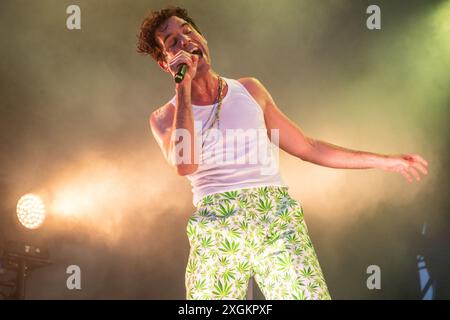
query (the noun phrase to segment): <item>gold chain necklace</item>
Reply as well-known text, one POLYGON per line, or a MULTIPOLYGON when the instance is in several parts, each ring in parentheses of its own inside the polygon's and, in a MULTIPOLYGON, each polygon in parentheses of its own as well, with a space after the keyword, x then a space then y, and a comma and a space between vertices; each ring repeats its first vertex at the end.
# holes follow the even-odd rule
MULTIPOLYGON (((202 144, 202 151, 203 153, 203 148, 209 134, 210 130, 215 124, 217 122, 218 126, 217 124, 218 129, 220 129, 219 114, 220 116, 221 107, 223 99, 222 94, 222 89, 223 83, 222 85, 223 80, 219 75, 218 77, 218 92, 216 100, 216 104, 212 111, 213 112, 215 111, 214 119, 208 129, 206 129, 206 137, 203 139, 202 144)), ((203 137, 203 133, 202 131, 202 135, 203 137)))

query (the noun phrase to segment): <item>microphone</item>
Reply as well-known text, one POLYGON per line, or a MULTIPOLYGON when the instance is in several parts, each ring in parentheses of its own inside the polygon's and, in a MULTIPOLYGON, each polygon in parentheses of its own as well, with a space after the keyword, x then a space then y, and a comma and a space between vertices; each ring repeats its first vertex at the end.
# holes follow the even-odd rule
POLYGON ((174 78, 176 83, 180 83, 183 80, 187 70, 187 65, 184 63, 183 63, 179 65, 178 70, 174 78))

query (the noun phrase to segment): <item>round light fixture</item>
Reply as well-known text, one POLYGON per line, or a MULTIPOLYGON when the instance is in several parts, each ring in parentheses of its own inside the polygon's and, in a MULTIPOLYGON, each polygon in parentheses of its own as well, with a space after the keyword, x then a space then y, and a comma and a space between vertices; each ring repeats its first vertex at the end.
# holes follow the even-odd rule
POLYGON ((23 226, 29 229, 36 229, 40 227, 44 221, 46 215, 44 202, 42 200, 39 196, 32 194, 26 194, 20 198, 17 204, 17 215, 18 219, 23 226))

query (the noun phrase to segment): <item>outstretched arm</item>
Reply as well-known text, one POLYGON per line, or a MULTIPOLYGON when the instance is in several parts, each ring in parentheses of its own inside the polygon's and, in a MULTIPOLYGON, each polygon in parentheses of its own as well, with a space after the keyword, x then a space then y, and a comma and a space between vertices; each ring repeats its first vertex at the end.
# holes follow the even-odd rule
POLYGON ((428 173, 427 169, 428 163, 420 155, 412 154, 386 155, 369 152, 348 149, 326 142, 315 139, 311 139, 312 146, 311 151, 304 156, 304 160, 320 165, 333 168, 354 169, 364 169, 379 168, 387 171, 400 172, 409 182, 413 181, 411 174, 420 182, 421 178, 418 172, 419 170, 424 174, 428 173))
POLYGON ((285 115, 281 111, 276 105, 270 94, 258 80, 254 78, 243 78, 239 80, 248 90, 260 105, 264 112, 265 122, 270 136, 270 129, 279 129, 279 147, 290 154, 309 162, 326 167, 346 169, 364 169, 377 168, 400 173, 411 182, 413 181, 412 175, 418 180, 422 179, 417 171, 427 174, 428 163, 420 155, 412 154, 386 155, 369 152, 348 149, 323 141, 306 136, 300 128, 285 115))

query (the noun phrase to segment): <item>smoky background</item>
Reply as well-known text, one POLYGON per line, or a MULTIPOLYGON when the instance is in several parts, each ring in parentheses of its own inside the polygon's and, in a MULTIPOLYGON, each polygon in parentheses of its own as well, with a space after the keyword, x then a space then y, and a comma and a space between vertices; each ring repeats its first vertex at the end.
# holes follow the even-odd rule
POLYGON ((184 272, 190 250, 185 230, 188 217, 194 212, 189 182, 184 177, 178 177, 165 161, 151 133, 148 123, 150 113, 168 101, 175 93, 172 79, 150 58, 136 54, 136 36, 141 22, 150 9, 159 9, 169 4, 185 6, 207 39, 215 71, 228 78, 256 77, 265 85, 282 111, 309 136, 348 148, 386 154, 415 153, 422 155, 429 163, 429 174, 419 183, 409 184, 401 175, 377 170, 344 170, 316 166, 280 152, 280 169, 293 197, 304 206, 306 221, 332 296, 336 299, 419 299, 420 293, 416 255, 425 253, 437 297, 449 298, 449 257, 448 126, 450 99, 450 6, 448 1, 236 1, 138 1, 98 0, 92 1, 3 1, 0 5, 1 58, 0 63, 0 237, 32 238, 47 243, 54 264, 33 272, 27 282, 27 299, 185 299, 184 272), (30 233, 19 226, 15 216, 15 206, 20 196, 29 192, 42 195, 48 206, 49 214, 43 228, 30 233), (366 268, 372 264, 381 266, 383 289, 370 291, 366 286, 366 268), (381 6, 382 29, 373 31, 366 29, 366 9, 371 3, 381 6), (82 290, 68 290, 66 268, 71 264, 79 265, 82 272, 82 290), (68 30, 66 9, 71 3, 81 7, 81 30, 68 30))

